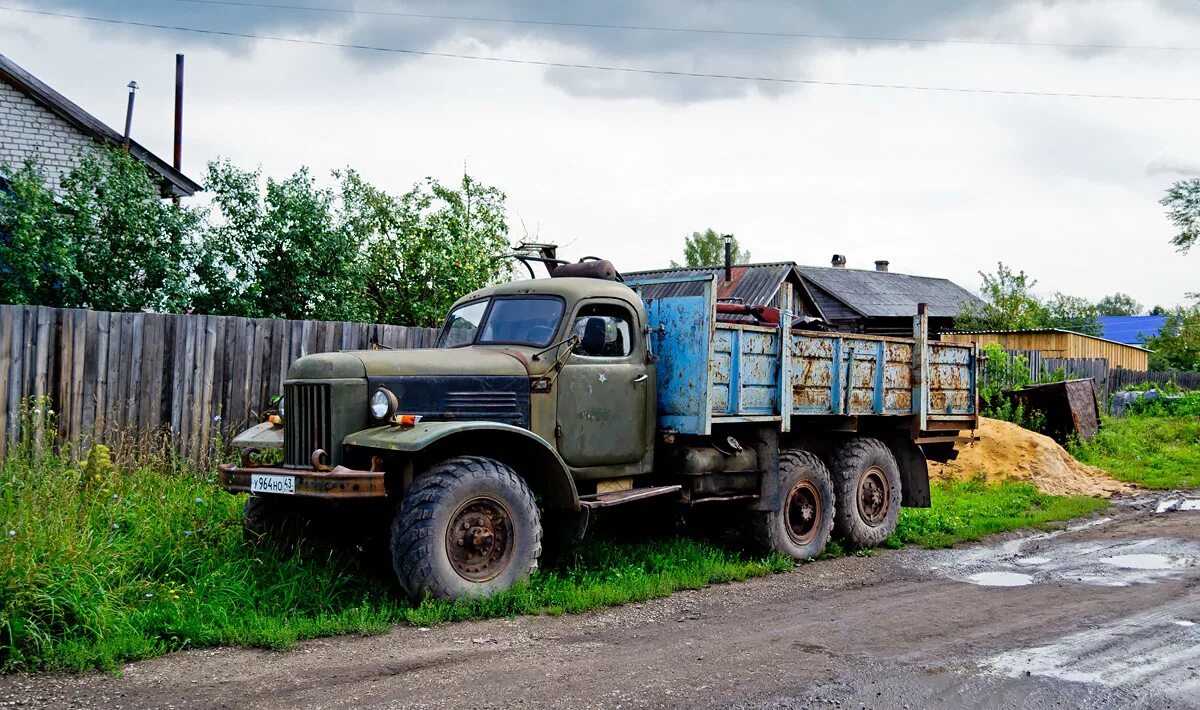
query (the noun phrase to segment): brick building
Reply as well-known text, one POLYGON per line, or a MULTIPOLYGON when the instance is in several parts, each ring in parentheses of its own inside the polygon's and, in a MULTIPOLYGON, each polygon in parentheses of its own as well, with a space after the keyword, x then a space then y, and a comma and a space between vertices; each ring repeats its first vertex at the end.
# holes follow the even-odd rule
MULTIPOLYGON (((53 188, 58 189, 62 177, 77 165, 82 154, 96 145, 121 145, 123 136, 42 82, 0 53, 0 181, 4 180, 3 167, 17 168, 28 158, 35 158, 53 188)), ((129 153, 145 164, 158 184, 163 197, 189 196, 201 189, 199 185, 135 141, 130 141, 129 153)))

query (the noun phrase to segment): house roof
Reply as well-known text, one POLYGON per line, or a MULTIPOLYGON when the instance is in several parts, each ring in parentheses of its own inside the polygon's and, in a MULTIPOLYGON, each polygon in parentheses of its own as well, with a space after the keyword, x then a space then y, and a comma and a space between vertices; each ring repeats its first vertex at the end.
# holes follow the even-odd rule
POLYGON ((1042 328, 1038 329, 991 330, 952 331, 957 335, 993 335, 1016 334, 1040 334, 1063 333, 1075 336, 1082 337, 1149 352, 1154 352, 1147 348, 1140 346, 1069 330, 1058 328, 1042 328))
POLYGON ((916 314, 918 303, 927 303, 927 315, 935 317, 953 317, 959 313, 964 302, 971 303, 979 301, 975 295, 946 279, 911 275, 887 271, 824 267, 798 266, 797 270, 802 277, 843 303, 858 315, 869 318, 880 317, 908 317, 916 314))
MULTIPOLYGON (((795 264, 791 262, 777 262, 771 263, 734 265, 731 270, 732 279, 728 282, 723 280, 724 267, 684 267, 622 273, 626 281, 681 277, 708 273, 721 275, 717 282, 719 298, 737 298, 748 304, 770 304, 781 284, 795 272, 795 264)), ((684 295, 683 290, 690 287, 686 283, 654 285, 654 297, 684 295)), ((792 277, 795 283, 801 283, 800 275, 796 274, 792 277)))
POLYGON ((1165 324, 1166 316, 1145 315, 1141 316, 1101 316, 1097 318, 1101 326, 1103 337, 1113 341, 1133 345, 1141 345, 1147 338, 1157 336, 1165 324))
MULTIPOLYGON (((11 85, 97 142, 118 146, 123 144, 123 135, 119 133, 32 75, 4 55, 0 53, 0 80, 11 85)), ((161 191, 164 196, 190 196, 203 188, 167 162, 131 139, 129 153, 142 162, 159 177, 161 191)))

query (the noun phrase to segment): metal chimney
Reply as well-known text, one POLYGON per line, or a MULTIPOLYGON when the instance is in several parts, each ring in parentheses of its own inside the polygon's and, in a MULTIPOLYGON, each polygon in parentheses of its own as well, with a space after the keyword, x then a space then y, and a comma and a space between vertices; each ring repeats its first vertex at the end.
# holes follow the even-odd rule
POLYGON ((127 152, 130 145, 131 127, 135 101, 135 93, 139 87, 136 81, 131 81, 126 85, 129 90, 127 110, 123 140, 123 146, 127 152))
POLYGON ((838 254, 833 254, 831 261, 831 266, 834 268, 845 268, 846 264, 846 256, 838 254))
POLYGON ((175 97, 174 128, 173 167, 177 170, 181 170, 182 137, 183 123, 183 99, 184 77, 184 54, 176 54, 175 97))
POLYGON ((888 272, 889 268, 889 260, 877 260, 874 262, 875 266, 875 270, 879 272, 888 272))
POLYGON ((732 280, 732 264, 733 260, 732 251, 732 246, 733 234, 723 234, 724 248, 724 271, 725 281, 728 282, 732 280))

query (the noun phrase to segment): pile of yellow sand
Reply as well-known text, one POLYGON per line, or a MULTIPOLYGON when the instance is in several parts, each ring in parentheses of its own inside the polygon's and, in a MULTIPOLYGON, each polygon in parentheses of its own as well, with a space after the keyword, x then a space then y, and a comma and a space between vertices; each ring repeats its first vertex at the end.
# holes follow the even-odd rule
POLYGON ((1004 421, 982 418, 977 432, 978 440, 966 445, 960 444, 957 459, 946 463, 928 462, 932 480, 967 480, 982 474, 989 483, 1007 480, 1029 481, 1044 493, 1056 495, 1083 495, 1105 497, 1133 492, 1134 488, 1112 478, 1106 471, 1079 462, 1051 438, 1004 421))

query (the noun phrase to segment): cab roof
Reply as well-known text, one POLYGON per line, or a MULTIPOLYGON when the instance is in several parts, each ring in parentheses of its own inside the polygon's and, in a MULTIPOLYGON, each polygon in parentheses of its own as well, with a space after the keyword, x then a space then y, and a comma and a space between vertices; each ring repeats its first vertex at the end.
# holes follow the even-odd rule
POLYGON ((506 295, 551 295, 563 297, 566 301, 574 301, 586 298, 604 297, 624 300, 636 308, 641 305, 641 301, 634 291, 622 283, 602 279, 573 277, 518 280, 476 290, 462 297, 455 302, 455 307, 462 303, 491 296, 506 295))

